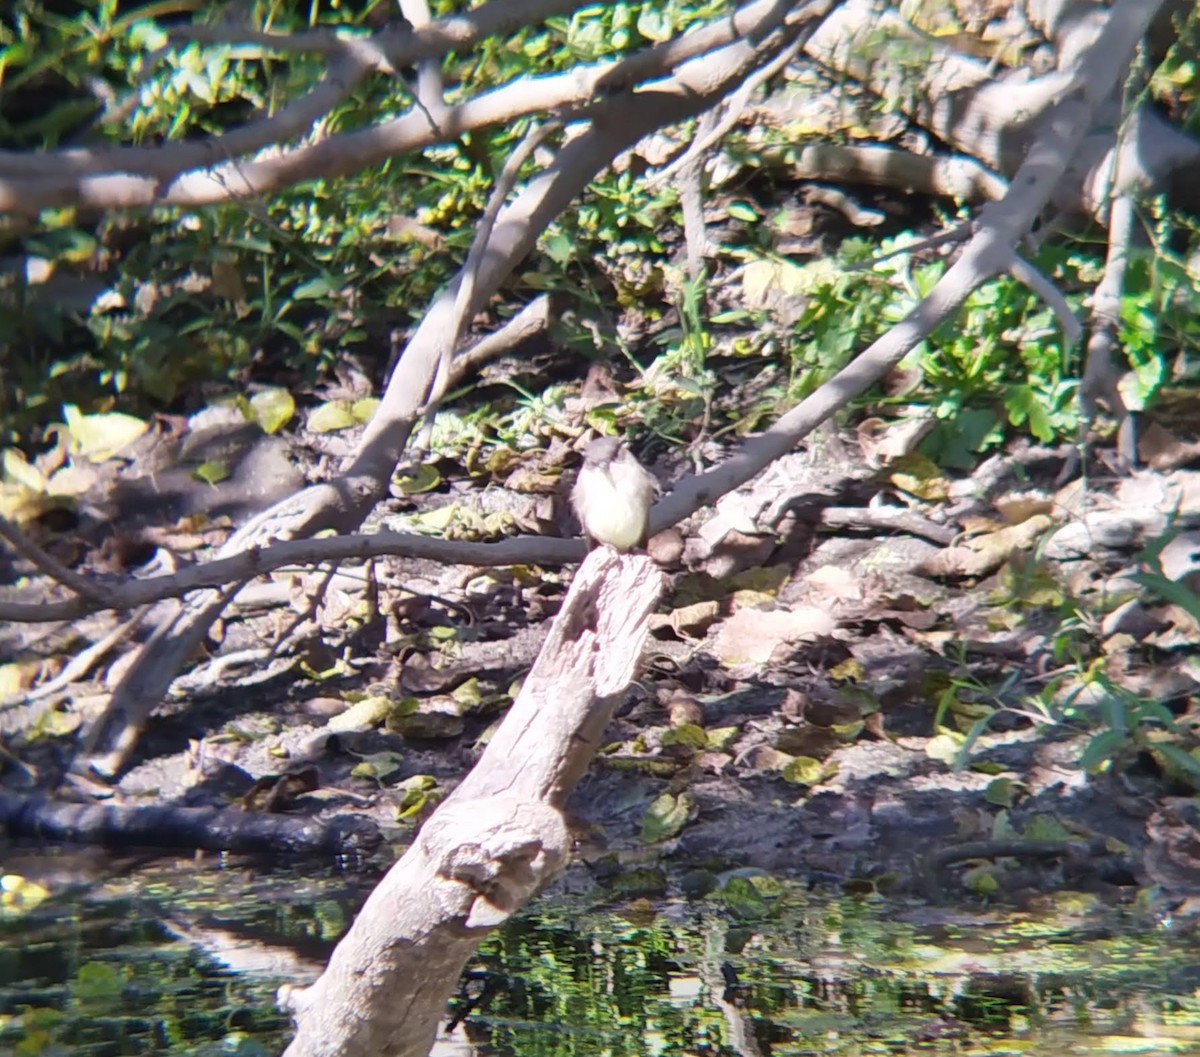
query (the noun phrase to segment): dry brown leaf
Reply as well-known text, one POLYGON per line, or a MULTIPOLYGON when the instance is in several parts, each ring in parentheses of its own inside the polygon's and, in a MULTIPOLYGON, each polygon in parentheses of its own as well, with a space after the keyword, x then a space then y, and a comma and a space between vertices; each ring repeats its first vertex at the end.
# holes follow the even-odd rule
POLYGON ((1200 567, 1200 532, 1192 531, 1184 531, 1173 537, 1161 550, 1158 557, 1164 575, 1169 579, 1177 581, 1195 574, 1200 567))
POLYGON ((1086 480, 1081 478, 1068 483, 1056 492, 1053 499, 1053 511, 1059 518, 1070 519, 1083 517, 1090 507, 1086 480))
POLYGON ((911 455, 935 424, 931 415, 902 418, 891 423, 879 418, 867 418, 857 427, 857 436, 860 448, 868 465, 873 468, 889 465, 902 458, 911 455))
POLYGON ((1200 442, 1183 440, 1157 422, 1150 420, 1143 425, 1138 434, 1138 454, 1141 461, 1153 469, 1164 471, 1174 469, 1193 461, 1200 453, 1200 442))
POLYGON ((1020 524, 1039 514, 1052 514, 1054 509, 1054 498, 1042 492, 1022 492, 1000 497, 995 500, 993 505, 1008 525, 1020 524))
POLYGON ((780 646, 831 634, 837 624, 825 609, 817 607, 798 607, 790 610, 768 610, 746 609, 739 610, 721 624, 713 640, 713 649, 720 662, 729 666, 747 663, 766 663, 780 646))
POLYGON ((1159 634, 1146 639, 1146 643, 1154 645, 1164 650, 1193 647, 1200 638, 1200 627, 1192 614, 1182 607, 1173 604, 1169 604, 1154 612, 1161 620, 1168 622, 1169 626, 1159 634))
POLYGON ((403 242, 415 242, 431 250, 439 250, 445 240, 440 232, 405 215, 395 214, 387 221, 386 238, 403 242))
POLYGON ((964 536, 975 536, 993 533, 1005 527, 1005 523, 995 518, 976 515, 967 515, 961 519, 960 526, 964 536))
POLYGON ((676 689, 666 703, 670 725, 675 728, 685 724, 702 727, 704 720, 703 710, 695 697, 680 689, 676 689))
POLYGON ((1055 524, 1049 516, 1040 513, 1023 523, 946 548, 921 563, 917 569, 918 574, 934 577, 979 577, 989 574, 1001 566, 1015 552, 1032 546, 1055 524))
POLYGON ((794 758, 788 754, 781 752, 767 745, 758 745, 739 756, 738 762, 758 771, 777 771, 790 764, 794 758))
POLYGON ((720 615, 720 605, 714 601, 703 601, 678 608, 666 615, 656 615, 651 618, 651 629, 668 627, 682 638, 694 638, 703 637, 707 630, 720 615))
POLYGON ((830 565, 818 569, 804 579, 806 583, 819 589, 820 593, 836 600, 860 600, 863 596, 862 584, 859 578, 842 567, 830 565))

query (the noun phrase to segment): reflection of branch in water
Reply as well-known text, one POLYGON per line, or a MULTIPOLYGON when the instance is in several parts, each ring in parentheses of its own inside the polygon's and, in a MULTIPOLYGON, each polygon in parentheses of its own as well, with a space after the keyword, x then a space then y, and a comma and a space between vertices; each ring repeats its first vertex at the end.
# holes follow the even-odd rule
POLYGON ((477 969, 465 972, 460 981, 458 994, 450 1001, 451 1014, 440 1030, 439 1035, 448 1035, 469 1018, 476 1008, 486 1005, 501 989, 499 978, 487 970, 477 969))
POLYGON ((761 1057, 761 1051, 754 1029, 753 1017, 746 1008, 746 997, 748 988, 740 983, 735 969, 727 960, 719 966, 725 989, 719 994, 714 990, 714 1000, 725 1018, 728 1026, 727 1045, 733 1049, 742 1057, 761 1057))
POLYGON ((168 934, 203 952, 214 961, 236 973, 262 977, 280 977, 295 981, 310 982, 319 976, 327 952, 315 952, 310 956, 289 947, 255 940, 232 930, 204 927, 185 921, 178 917, 165 916, 160 919, 164 929, 168 934))

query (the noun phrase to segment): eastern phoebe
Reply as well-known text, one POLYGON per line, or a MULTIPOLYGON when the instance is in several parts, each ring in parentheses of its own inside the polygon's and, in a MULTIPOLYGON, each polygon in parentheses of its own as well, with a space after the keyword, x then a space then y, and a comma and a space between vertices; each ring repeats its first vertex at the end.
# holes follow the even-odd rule
POLYGON ((591 442, 584 451, 584 462, 571 494, 572 505, 587 537, 595 543, 608 545, 621 552, 645 546, 650 508, 659 487, 656 479, 644 469, 617 438, 603 436, 591 442))

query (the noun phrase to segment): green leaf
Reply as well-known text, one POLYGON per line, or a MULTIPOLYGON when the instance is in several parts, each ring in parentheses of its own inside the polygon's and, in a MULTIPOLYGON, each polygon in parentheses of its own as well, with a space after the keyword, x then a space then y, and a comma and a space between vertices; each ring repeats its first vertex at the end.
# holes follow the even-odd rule
POLYGON ((315 409, 308 417, 306 425, 309 430, 316 433, 326 433, 348 428, 357 424, 351 406, 347 400, 335 400, 322 405, 315 409))
POLYGON ((50 892, 38 883, 17 874, 6 874, 0 877, 0 918, 20 916, 32 910, 49 897, 50 892))
POLYGON ((1200 787, 1200 762, 1190 753, 1179 745, 1163 742, 1155 745, 1153 751, 1161 754, 1168 767, 1168 771, 1174 770, 1174 777, 1188 782, 1195 788, 1200 787))
POLYGON ((168 42, 167 34, 162 30, 151 20, 142 19, 134 22, 128 30, 128 39, 131 47, 138 50, 155 51, 166 47, 168 42))
POLYGON ((228 464, 222 460, 206 460, 193 470, 193 477, 208 484, 214 485, 230 477, 230 470, 228 464))
POLYGON ((48 490, 48 482, 37 467, 28 463, 23 453, 18 449, 6 447, 0 455, 0 480, 17 484, 29 491, 40 494, 48 490))
POLYGON ((992 805, 1008 808, 1013 805, 1015 792, 1012 780, 1008 778, 997 778, 989 783, 985 791, 985 800, 992 805))
POLYGON ((657 843, 678 835, 684 828, 694 808, 694 802, 690 793, 684 792, 677 796, 667 793, 662 794, 649 806, 644 817, 641 834, 641 840, 646 843, 657 843))
POLYGON ((287 390, 280 388, 272 388, 257 393, 250 398, 249 405, 252 416, 267 434, 275 434, 289 422, 295 413, 295 402, 292 396, 287 390))
POLYGON ((1011 424, 1017 427, 1026 424, 1033 435, 1044 442, 1052 441, 1055 435, 1050 420, 1047 408, 1041 396, 1028 385, 1009 386, 1005 399, 1005 405, 1011 424))
POLYGON ((123 978, 113 965, 101 962, 90 962, 80 966, 71 989, 72 997, 77 1001, 85 1005, 109 1005, 116 1002, 123 987, 123 978))
POLYGON ((327 723, 328 729, 335 732, 365 731, 378 727, 392 712, 392 702, 384 695, 371 695, 358 701, 345 711, 329 719, 327 723))
POLYGON ((420 813, 432 799, 428 792, 421 789, 406 789, 402 795, 399 802, 396 806, 395 815, 396 821, 404 821, 420 813))
POLYGON ((132 416, 115 412, 104 414, 82 414, 76 405, 64 405, 64 415, 74 450, 95 462, 102 462, 114 456, 147 431, 148 424, 132 416))
POLYGON ((669 16, 655 5, 647 4, 642 6, 637 22, 637 30, 644 38, 657 43, 666 42, 672 35, 672 31, 669 16))
POLYGON ((403 767, 403 758, 400 754, 385 751, 366 756, 357 764, 353 767, 351 773, 353 777, 372 779, 380 782, 403 767))
POLYGON ((1024 839, 1028 840, 1054 842, 1071 840, 1073 835, 1053 816, 1045 815, 1038 815, 1033 817, 1025 827, 1024 834, 1024 839))
POLYGON ((729 912, 738 919, 745 921, 761 920, 769 915, 772 908, 772 902, 754 883, 754 878, 734 875, 726 880, 720 891, 720 898, 729 912))
POLYGON ((712 728, 707 731, 707 747, 714 751, 728 751, 733 748, 741 734, 741 728, 734 726, 712 728))
POLYGON ((544 237, 542 241, 542 250, 550 260, 561 267, 566 265, 574 258, 577 248, 575 242, 563 232, 555 232, 544 237))
POLYGON ((967 889, 976 895, 985 896, 991 896, 997 894, 1000 890, 1000 885, 994 874, 994 867, 980 867, 967 871, 964 875, 964 883, 967 889))
POLYGON ((293 292, 293 299, 300 300, 318 299, 328 296, 335 290, 335 287, 326 276, 319 276, 299 285, 293 292))
POLYGON ((354 401, 350 409, 353 418, 361 424, 365 424, 373 418, 381 402, 379 398, 373 397, 367 397, 354 401))
POLYGON ((950 764, 957 758, 959 747, 959 740, 947 733, 941 733, 929 739, 926 743, 924 749, 926 756, 944 763, 950 764))
POLYGON ((1134 575, 1132 579, 1157 594, 1165 600, 1182 608, 1196 621, 1200 623, 1200 597, 1187 585, 1171 579, 1157 572, 1143 572, 1134 575))
POLYGON ((790 783, 800 785, 810 786, 818 784, 824 778, 824 768, 820 760, 805 756, 797 756, 784 766, 780 771, 781 776, 790 783))
POLYGON ((1080 757, 1080 765, 1085 772, 1094 774, 1101 770, 1121 748, 1128 744, 1128 735, 1122 730, 1106 730, 1091 738, 1080 757))
POLYGON ((684 722, 664 733, 662 740, 664 746, 675 745, 694 750, 702 750, 708 748, 708 737, 704 728, 696 724, 684 722))
POLYGON ((452 691, 450 695, 454 701, 468 709, 478 708, 484 702, 484 697, 478 677, 472 676, 452 691))
POLYGON ((726 207, 726 212, 731 218, 749 223, 757 222, 759 218, 759 214, 748 202, 740 201, 730 202, 726 207))
POLYGON ((404 495, 411 495, 429 492, 439 487, 443 481, 439 472, 432 464, 422 463, 412 472, 396 477, 394 481, 399 491, 404 495))

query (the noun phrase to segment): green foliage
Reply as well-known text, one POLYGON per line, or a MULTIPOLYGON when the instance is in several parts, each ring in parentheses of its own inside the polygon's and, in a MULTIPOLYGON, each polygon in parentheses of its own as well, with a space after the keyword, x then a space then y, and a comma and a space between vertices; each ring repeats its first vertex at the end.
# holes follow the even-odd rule
POLYGON ((1149 82, 1149 92, 1157 104, 1194 136, 1200 129, 1200 63, 1196 60, 1200 52, 1200 12, 1195 5, 1166 5, 1171 14, 1171 26, 1166 36, 1170 45, 1158 66, 1152 71, 1149 82))
MULTIPOLYGON (((935 703, 934 728, 938 735, 926 752, 957 768, 973 765, 987 771, 987 763, 975 760, 981 737, 1015 716, 1039 725, 1086 735, 1078 763, 1088 774, 1123 769, 1141 758, 1151 758, 1169 780, 1200 790, 1200 752, 1190 715, 1178 717, 1168 703, 1132 688, 1124 667, 1154 666, 1154 646, 1114 645, 1100 633, 1103 615, 1128 599, 1118 598, 1095 600, 1076 598, 1037 561, 1007 569, 1004 590, 993 597, 994 621, 998 626, 1041 624, 1050 649, 1051 672, 1046 677, 1031 677, 1022 663, 998 673, 985 673, 960 645, 949 652, 950 672, 929 674, 924 688, 935 703)), ((1172 538, 1170 534, 1146 547, 1140 558, 1143 570, 1130 578, 1146 589, 1148 602, 1158 598, 1182 610, 1191 620, 1200 623, 1200 597, 1186 581, 1167 578, 1158 557, 1172 538)), ((987 799, 1000 803, 1000 786, 994 782, 987 799)))
MULTIPOLYGON (((115 216, 94 224, 69 209, 47 214, 19 250, 44 260, 55 276, 91 280, 83 301, 68 310, 13 273, 7 282, 17 296, 0 298, 0 339, 12 368, 0 396, 0 425, 21 437, 67 399, 95 408, 176 403, 201 381, 240 379, 265 360, 311 381, 353 352, 386 361, 388 332, 411 325, 462 260, 496 168, 525 130, 519 126, 434 148, 337 182, 289 188, 270 199, 190 211, 162 209, 138 220, 115 216)), ((66 140, 157 142, 225 131, 296 96, 325 72, 320 57, 263 55, 256 47, 177 45, 156 53, 166 39, 152 19, 178 13, 169 1, 125 16, 114 2, 94 0, 71 18, 52 14, 34 0, 19 0, 0 37, 0 139, 6 147, 54 148, 66 140), (83 85, 102 83, 126 108, 121 120, 90 119, 100 107, 83 85), (47 93, 70 98, 47 113, 40 100, 47 93), (20 121, 23 110, 40 116, 20 121)), ((619 54, 664 38, 724 8, 721 4, 597 6, 485 45, 480 54, 446 61, 451 97, 475 94, 505 82, 619 54)), ((634 179, 629 174, 602 183, 580 214, 590 242, 621 252, 662 252, 652 236, 659 219, 634 200, 634 179), (613 238, 628 226, 634 241, 613 238)), ((359 32, 377 5, 297 2, 253 5, 249 18, 277 31, 321 25, 359 32)), ((347 131, 408 111, 412 102, 403 78, 372 78, 322 124, 321 133, 347 131)), ((211 4, 204 17, 219 20, 223 8, 211 4)), ((455 12, 457 5, 444 2, 434 14, 455 12)))
MULTIPOLYGON (((663 331, 656 340, 663 350, 643 374, 643 396, 632 404, 653 431, 681 440, 693 432, 720 394, 722 376, 713 360, 737 359, 739 376, 759 364, 759 380, 765 382, 759 412, 773 416, 816 390, 864 348, 912 311, 945 272, 944 261, 916 264, 903 254, 872 263, 875 258, 917 241, 911 233, 877 246, 862 239, 846 239, 834 258, 799 266, 751 248, 727 248, 727 256, 742 263, 743 295, 751 304, 779 293, 801 305, 793 320, 781 331, 774 307, 706 316, 703 283, 671 282, 681 324, 663 331), (779 375, 780 356, 787 376, 779 375)), ((1031 433, 1044 443, 1073 436, 1078 425, 1075 377, 1068 371, 1053 314, 1032 293, 1009 278, 990 282, 971 295, 959 316, 919 345, 900 367, 918 379, 904 401, 927 406, 937 423, 923 450, 941 466, 962 468, 973 464, 979 453, 999 444, 1013 429, 1031 433)), ((757 411, 732 402, 726 427, 742 431, 747 415, 757 420, 757 411)))
MULTIPOLYGON (((312 384, 351 358, 376 377, 391 355, 391 335, 409 329, 462 261, 497 168, 527 128, 521 122, 387 162, 370 171, 224 206, 92 219, 71 210, 48 211, 33 230, 3 247, 10 262, 34 258, 82 291, 70 302, 13 266, 0 280, 0 348, 9 366, 0 389, 0 440, 27 439, 68 401, 90 410, 181 405, 203 383, 241 385, 252 376, 289 387, 312 384)), ((725 159, 761 179, 708 193, 729 220, 710 275, 689 283, 674 264, 682 228, 676 187, 643 182, 635 163, 603 176, 547 232, 507 296, 523 301, 532 290, 555 290, 576 307, 557 335, 570 347, 591 350, 610 340, 612 307, 649 323, 650 340, 622 351, 635 364, 635 386, 619 404, 594 413, 680 443, 698 434, 754 431, 809 394, 913 308, 945 271, 944 261, 880 255, 917 241, 909 232, 883 242, 846 238, 829 257, 798 265, 776 255, 774 237, 786 224, 770 179, 797 151, 792 131, 767 127, 726 139, 725 159), (753 275, 763 298, 750 296, 753 275)), ((130 10, 112 0, 89 0, 65 16, 37 0, 16 0, 0 31, 0 141, 9 148, 163 142, 222 133, 273 111, 315 83, 326 70, 321 56, 269 55, 252 46, 166 45, 163 26, 193 6, 169 0, 130 10)), ((1079 351, 1063 349, 1057 321, 1043 303, 1017 282, 1003 277, 974 292, 957 318, 920 345, 900 368, 916 382, 893 395, 867 394, 874 409, 902 400, 926 408, 936 422, 922 450, 943 468, 965 468, 1016 431, 1048 443, 1076 436, 1079 351)), ((442 63, 451 102, 518 80, 621 57, 671 38, 730 9, 728 2, 595 5, 495 40, 442 63)), ((1142 217, 1151 246, 1136 251, 1122 308, 1132 407, 1148 406, 1196 357, 1200 311, 1185 244, 1198 236, 1191 222, 1150 201, 1142 217)), ((326 0, 255 0, 243 17, 279 32, 322 26, 350 36, 368 33, 389 13, 384 4, 326 0)), ((412 99, 403 78, 371 77, 323 121, 312 137, 371 126, 409 111, 412 99)), ((1081 314, 1103 266, 1102 246, 1045 242, 1036 262, 1081 314)), ((1178 25, 1179 40, 1151 78, 1151 90, 1186 122, 1195 120, 1194 12, 1178 25)), ((226 5, 205 5, 202 19, 223 19, 226 5)), ((441 0, 433 14, 455 13, 461 4, 441 0)))

